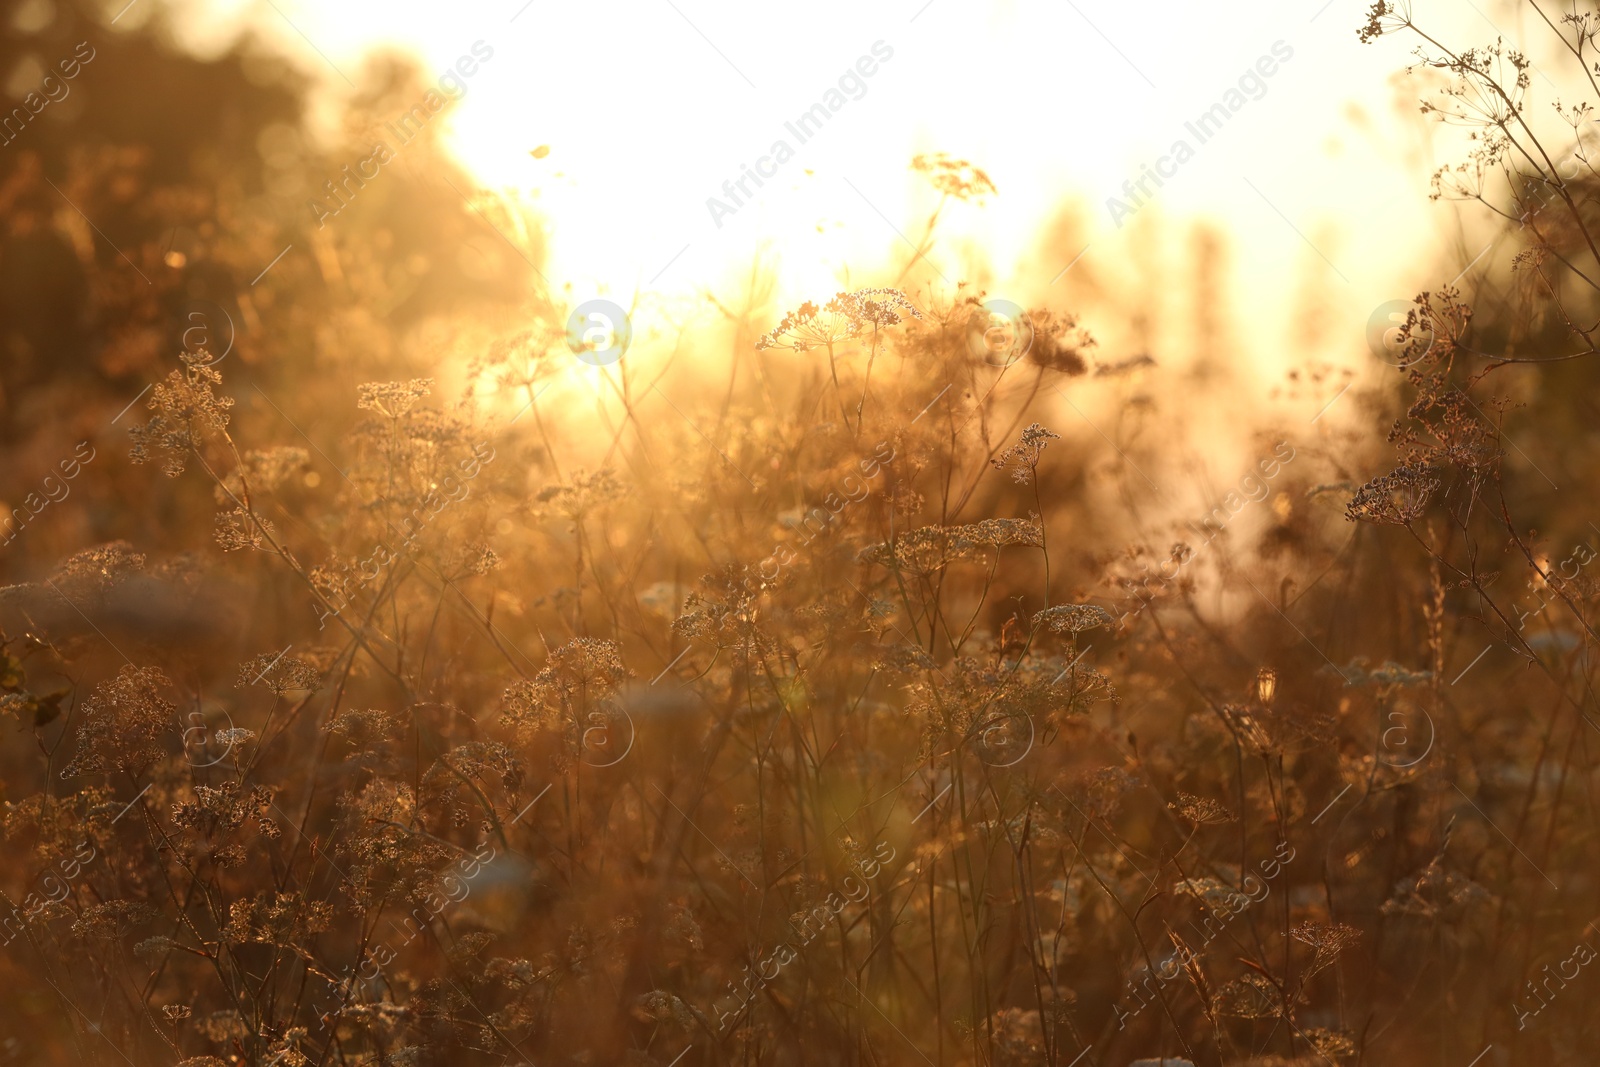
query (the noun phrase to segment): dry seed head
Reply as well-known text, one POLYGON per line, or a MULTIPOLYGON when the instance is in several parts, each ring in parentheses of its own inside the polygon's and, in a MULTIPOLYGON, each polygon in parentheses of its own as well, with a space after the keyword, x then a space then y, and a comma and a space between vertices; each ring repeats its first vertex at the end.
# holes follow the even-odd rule
POLYGON ((1023 431, 1018 443, 1000 453, 991 463, 996 469, 1010 472, 1013 480, 1020 484, 1032 483, 1043 451, 1051 440, 1059 440, 1060 436, 1036 422, 1031 424, 1023 431))
POLYGON ((865 332, 876 332, 901 324, 906 316, 920 320, 924 317, 899 290, 890 288, 868 288, 851 293, 839 292, 822 307, 808 301, 785 316, 774 329, 760 338, 755 345, 758 350, 785 348, 798 352, 835 345, 858 337, 865 332))
POLYGON ((1036 613, 1032 621, 1035 628, 1045 623, 1052 632, 1076 634, 1114 623, 1113 616, 1106 610, 1096 605, 1084 604, 1056 605, 1036 613))
POLYGON ((357 407, 363 410, 374 410, 391 418, 398 418, 408 413, 418 401, 431 393, 434 381, 431 377, 400 382, 370 382, 359 385, 357 407))
POLYGON ((1406 465, 1367 483, 1358 490, 1347 506, 1346 516, 1348 520, 1393 525, 1408 525, 1423 514, 1430 499, 1441 483, 1438 475, 1429 467, 1421 465, 1406 465))
POLYGON ((1235 821, 1236 817, 1231 811, 1217 801, 1179 791, 1177 803, 1168 803, 1169 809, 1176 811, 1183 819, 1197 825, 1213 825, 1235 821))

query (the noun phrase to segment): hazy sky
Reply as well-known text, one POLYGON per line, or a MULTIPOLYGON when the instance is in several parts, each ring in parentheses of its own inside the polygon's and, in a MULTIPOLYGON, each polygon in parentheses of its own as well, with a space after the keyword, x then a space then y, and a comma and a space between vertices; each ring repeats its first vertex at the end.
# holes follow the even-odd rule
MULTIPOLYGON (((1212 219, 1231 241, 1227 285, 1246 358, 1267 362, 1290 334, 1290 298, 1313 278, 1357 358, 1368 314, 1380 303, 1447 279, 1477 253, 1487 233, 1457 234, 1457 209, 1427 201, 1427 174, 1462 155, 1462 136, 1427 124, 1414 106, 1419 83, 1400 78, 1412 41, 1357 42, 1365 5, 1354 0, 1279 0, 1220 5, 1049 0, 973 5, 947 0, 761 6, 715 0, 466 3, 173 0, 183 32, 199 47, 218 47, 249 21, 325 87, 324 115, 362 78, 363 55, 380 42, 411 50, 437 76, 478 46, 494 53, 477 67, 450 121, 450 145, 486 188, 511 191, 542 209, 552 233, 551 278, 584 295, 724 291, 762 248, 775 259, 785 303, 832 292, 845 279, 867 284, 886 257, 898 274, 936 198, 907 164, 916 152, 943 151, 983 166, 1000 191, 983 206, 948 209, 929 260, 945 280, 988 277, 993 294, 1070 304, 1072 262, 1121 287, 1188 287, 1185 261, 1152 259, 1138 244, 1181 249, 1194 219, 1212 219), (758 161, 770 175, 736 211, 715 217, 706 202, 758 161), (1131 217, 1115 218, 1108 197, 1136 206, 1122 186, 1156 165, 1169 174, 1131 217), (838 108, 803 144, 786 125, 817 103, 838 108), (1076 203, 1081 234, 1046 242, 1050 222, 1076 203), (1189 128, 1216 104, 1236 108, 1221 129, 1189 128), (763 161, 781 139, 795 155, 763 161)), ((1419 1, 1416 12, 1456 43, 1492 41, 1497 29, 1472 3, 1419 1)), ((122 20, 133 25, 159 0, 139 0, 122 20)), ((1506 15, 1499 26, 1514 40, 1520 31, 1506 15)))

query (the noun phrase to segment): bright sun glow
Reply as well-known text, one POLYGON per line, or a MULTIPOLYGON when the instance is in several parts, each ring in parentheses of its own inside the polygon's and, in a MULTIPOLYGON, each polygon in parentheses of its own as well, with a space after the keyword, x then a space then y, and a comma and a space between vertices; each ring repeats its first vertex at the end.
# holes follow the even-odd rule
POLYGON ((738 0, 12 0, 0 28, 0 510, 0 1042, 0 1067, 791 1067, 1514 1067, 1590 1063, 1597 1033, 1596 805, 1600 800, 1600 427, 1600 7, 1569 0, 892 0, 778 5, 738 0))
MULTIPOLYGON (((484 189, 526 206, 548 229, 545 274, 575 302, 597 295, 664 306, 706 291, 742 291, 756 261, 776 276, 771 312, 884 272, 897 276, 913 258, 939 196, 908 164, 917 153, 944 152, 984 168, 999 191, 981 203, 946 204, 935 239, 907 278, 948 296, 962 280, 1027 305, 1081 302, 1084 287, 1135 286, 1158 294, 1188 262, 1191 225, 1210 220, 1230 242, 1207 287, 1236 324, 1241 357, 1269 367, 1286 341, 1293 305, 1311 287, 1341 333, 1325 355, 1358 358, 1365 319, 1380 302, 1411 294, 1433 263, 1470 260, 1452 208, 1427 205, 1417 177, 1433 164, 1433 150, 1404 111, 1416 88, 1399 86, 1392 54, 1358 44, 1358 3, 1250 3, 1227 12, 1190 4, 1164 9, 1160 34, 1146 33, 1147 10, 1111 4, 1004 3, 977 13, 947 0, 916 0, 866 9, 834 1, 794 12, 727 2, 556 5, 515 0, 478 7, 464 30, 459 11, 419 2, 332 5, 277 0, 264 8, 180 4, 183 31, 197 48, 222 48, 241 13, 325 88, 319 113, 329 127, 374 47, 401 48, 436 76, 487 50, 447 117, 446 143, 484 189), (1202 119, 1231 93, 1246 102, 1220 130, 1202 119), (818 104, 827 118, 796 126, 818 104)), ((1166 339, 1182 359, 1182 333, 1166 339)))

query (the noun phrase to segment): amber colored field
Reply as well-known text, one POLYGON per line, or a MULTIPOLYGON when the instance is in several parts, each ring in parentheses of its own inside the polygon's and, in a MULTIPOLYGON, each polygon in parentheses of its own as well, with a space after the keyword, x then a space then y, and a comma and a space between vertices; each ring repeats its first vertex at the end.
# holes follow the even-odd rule
MULTIPOLYGON (((1552 139, 1548 93, 1510 42, 1466 52, 1383 2, 1362 26, 1316 24, 1428 62, 1425 113, 1474 135, 1434 188, 1504 223, 1486 280, 1421 292, 1379 337, 1384 373, 1362 376, 1286 351, 1279 389, 1314 409, 1238 410, 1220 350, 1197 373, 1095 342, 1140 307, 1137 291, 995 317, 994 296, 917 265, 939 234, 937 210, 896 270, 780 308, 760 268, 744 292, 708 294, 687 325, 634 302, 628 351, 605 355, 615 331, 571 337, 575 295, 542 280, 537 222, 455 172, 426 128, 329 216, 272 191, 311 188, 372 152, 359 138, 325 152, 298 128, 304 87, 246 57, 182 58, 151 33, 95 37, 96 95, 64 121, 28 120, 0 158, 0 616, 0 1065, 1041 1065, 1258 1067, 1585 1064, 1600 1040, 1597 664, 1600 532, 1595 315, 1600 305, 1600 176, 1581 149, 1589 113, 1566 99, 1552 139), (1221 412, 1249 442, 1241 454, 1189 433, 1194 410, 1221 412), (485 267, 461 249, 487 232, 502 258, 485 267)), ((907 162, 945 208, 997 195, 981 163, 930 152, 907 162)), ((1597 15, 1545 7, 1534 31, 1564 43, 1576 78, 1596 70, 1597 15)), ((107 16, 63 3, 50 28, 3 46, 67 59, 107 16)), ((422 99, 428 80, 396 60, 361 99, 368 118, 422 99)))

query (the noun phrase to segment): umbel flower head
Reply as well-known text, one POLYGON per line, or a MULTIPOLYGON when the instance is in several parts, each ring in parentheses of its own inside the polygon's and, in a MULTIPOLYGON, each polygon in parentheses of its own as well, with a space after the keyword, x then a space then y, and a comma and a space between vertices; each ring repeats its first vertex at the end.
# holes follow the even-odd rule
POLYGON ((918 319, 924 317, 899 290, 890 288, 867 288, 850 293, 840 292, 821 308, 809 301, 785 316, 773 330, 758 340, 756 349, 787 348, 799 352, 849 341, 868 331, 875 333, 903 323, 905 315, 918 319))
POLYGON ((996 192, 996 187, 985 172, 964 159, 953 159, 944 152, 929 154, 921 154, 914 157, 911 165, 913 170, 927 175, 931 183, 941 194, 961 200, 980 200, 985 196, 996 192))
POLYGON ((184 369, 171 371, 164 382, 154 387, 147 407, 156 413, 142 426, 132 426, 129 431, 134 444, 129 455, 133 463, 141 464, 152 460, 152 449, 163 456, 162 470, 170 477, 176 477, 185 471, 188 455, 199 451, 208 435, 225 431, 230 419, 229 410, 234 402, 232 398, 215 396, 212 389, 221 382, 221 374, 206 364, 211 358, 203 352, 192 353, 181 353, 184 369))
POLYGON ((215 517, 214 538, 223 551, 231 552, 246 549, 259 549, 264 539, 275 535, 275 528, 269 520, 256 516, 241 505, 228 512, 218 513, 215 517))
POLYGON ((568 483, 546 486, 537 493, 534 500, 539 510, 546 513, 562 515, 574 521, 580 520, 595 508, 621 499, 625 494, 625 489, 612 470, 606 468, 592 473, 581 469, 574 471, 568 483))
POLYGON ((279 695, 291 691, 313 691, 321 687, 321 676, 314 665, 306 660, 280 653, 266 652, 258 655, 240 665, 235 687, 240 688, 259 684, 279 695))
POLYGON ((745 568, 730 564, 720 572, 702 576, 701 581, 708 591, 689 593, 672 625, 673 632, 684 639, 714 642, 720 648, 742 648, 754 651, 771 651, 773 638, 763 627, 757 598, 747 587, 750 572, 745 568))
POLYGON ((408 413, 416 403, 432 391, 433 378, 413 379, 403 382, 373 382, 361 384, 358 388, 358 409, 376 411, 391 418, 399 418, 408 413))
POLYGON ((1180 791, 1177 802, 1168 804, 1169 808, 1174 811, 1183 819, 1195 825, 1212 825, 1234 821, 1237 817, 1220 803, 1210 798, 1198 796, 1180 791))
POLYGON ((137 772, 165 754, 157 739, 174 730, 176 705, 162 694, 171 684, 163 672, 155 667, 140 668, 129 665, 122 668, 114 679, 99 683, 82 705, 83 719, 78 733, 75 757, 61 773, 63 778, 113 771, 137 772))
POLYGON ((1053 632, 1075 634, 1099 627, 1113 624, 1115 620, 1109 612, 1097 605, 1083 604, 1067 604, 1044 609, 1033 616, 1034 628, 1044 624, 1053 632))
POLYGON ((996 469, 1004 471, 1009 470, 1014 481, 1020 484, 1029 484, 1034 476, 1043 451, 1050 441, 1060 439, 1059 435, 1036 422, 1024 429, 1018 443, 1008 448, 990 462, 996 469))
POLYGON ((1010 546, 1043 547, 1043 524, 1033 515, 1027 519, 993 518, 958 526, 929 525, 915 529, 889 542, 872 545, 857 553, 860 561, 917 574, 932 574, 952 562, 973 557, 980 549, 1010 546))
POLYGON ((1348 504, 1346 514, 1348 520, 1390 525, 1408 525, 1422 515, 1430 498, 1440 486, 1440 477, 1430 468, 1419 463, 1403 466, 1362 486, 1348 504))
POLYGON ((1314 958, 1306 965, 1301 978, 1302 983, 1319 971, 1331 965, 1346 947, 1360 939, 1360 931, 1352 926, 1342 923, 1301 922, 1291 930, 1292 939, 1311 947, 1314 958))
POLYGON ((1385 0, 1378 0, 1368 9, 1366 22, 1358 32, 1358 39, 1363 43, 1370 43, 1378 37, 1398 31, 1410 23, 1411 17, 1409 4, 1390 3, 1385 0))
POLYGON ((70 593, 89 596, 102 594, 146 570, 146 556, 134 550, 129 542, 119 540, 80 551, 71 556, 61 565, 52 581, 70 593))
POLYGON ((515 682, 504 693, 505 720, 520 734, 575 725, 581 712, 612 698, 629 676, 615 641, 578 636, 554 650, 545 666, 534 679, 515 682))

